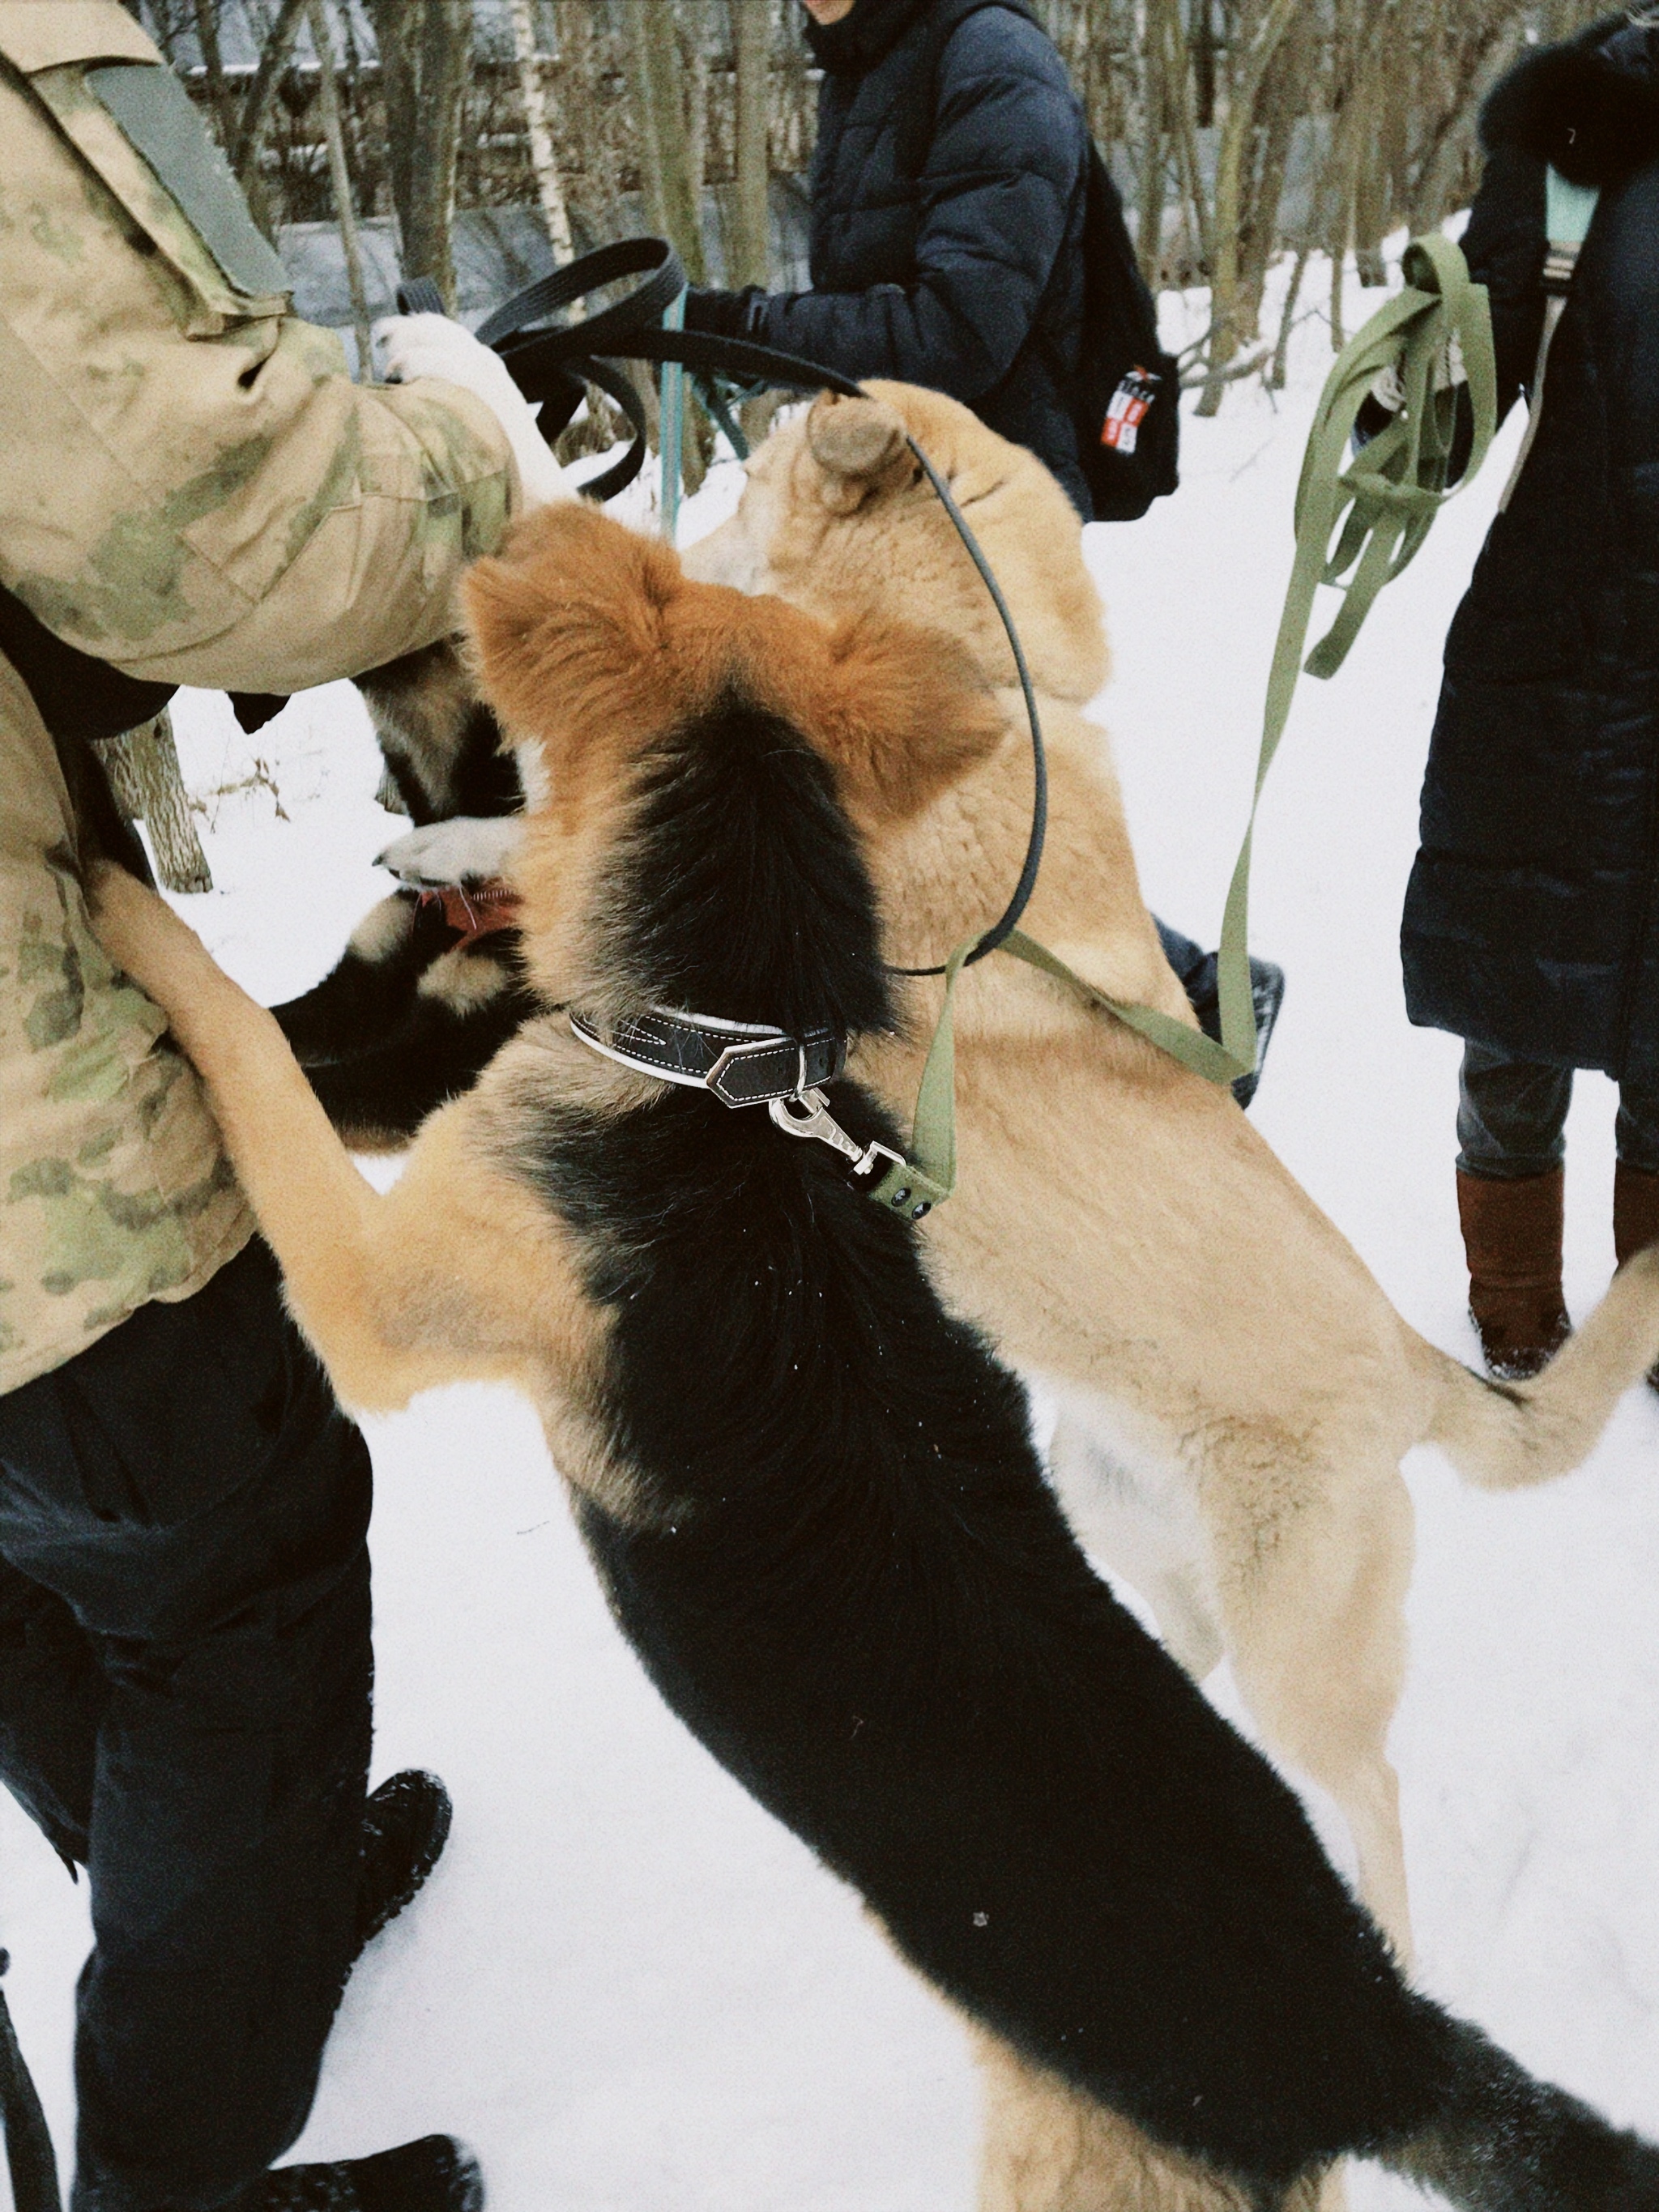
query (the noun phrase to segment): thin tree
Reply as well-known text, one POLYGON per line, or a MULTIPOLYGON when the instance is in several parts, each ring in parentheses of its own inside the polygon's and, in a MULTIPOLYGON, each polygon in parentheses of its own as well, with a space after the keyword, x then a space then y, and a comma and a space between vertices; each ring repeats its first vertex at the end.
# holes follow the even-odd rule
POLYGON ((228 149, 233 141, 234 115, 219 40, 216 0, 195 0, 195 16, 211 112, 221 145, 228 149))
POLYGON ((770 0, 729 0, 734 63, 735 102, 733 218, 731 227, 731 279, 737 286, 767 283, 769 274, 769 93, 771 13, 770 0))
POLYGON ((699 208, 690 173, 689 135, 678 85, 678 41, 672 9, 663 0, 627 0, 627 62, 638 134, 641 183, 650 228, 668 237, 679 252, 690 282, 700 285, 707 281, 699 208))
POLYGON ((1269 0, 1248 34, 1241 33, 1239 55, 1231 56, 1228 109, 1218 149, 1212 224, 1212 318, 1206 383, 1197 412, 1212 416, 1218 410, 1225 380, 1242 339, 1242 270, 1246 157, 1255 123, 1258 99, 1276 52, 1297 15, 1312 0, 1269 0))
POLYGON ((264 42, 243 106, 230 155, 231 162, 257 221, 269 233, 274 226, 261 172, 261 155, 278 83, 286 68, 301 20, 305 0, 282 0, 264 42))
POLYGON ((540 207, 555 256, 561 263, 568 262, 574 254, 570 222, 550 123, 541 57, 538 50, 532 0, 507 0, 516 64, 526 113, 530 159, 540 207))
POLYGON ((400 236, 402 266, 406 276, 432 278, 450 313, 456 305, 453 223, 461 119, 471 59, 472 15, 469 0, 423 0, 418 8, 404 0, 370 0, 380 62, 392 193, 400 236))
POLYGON ((334 51, 325 0, 307 0, 307 17, 319 70, 319 100, 335 207, 351 301, 360 376, 366 380, 373 374, 370 325, 360 242, 337 83, 334 51))

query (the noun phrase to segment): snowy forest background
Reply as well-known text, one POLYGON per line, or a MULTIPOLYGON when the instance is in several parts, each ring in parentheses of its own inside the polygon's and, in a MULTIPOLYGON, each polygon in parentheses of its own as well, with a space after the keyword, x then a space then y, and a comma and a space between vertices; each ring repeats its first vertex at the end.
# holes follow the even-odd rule
MULTIPOLYGON (((645 229, 672 237, 695 282, 804 283, 807 176, 813 145, 816 82, 798 0, 131 0, 208 113, 259 216, 297 274, 301 311, 343 326, 391 308, 398 275, 430 275, 462 313, 483 309, 570 252, 645 229)), ((1209 288, 1213 310, 1183 363, 1207 414, 1220 407, 1229 382, 1259 374, 1283 386, 1285 329, 1301 310, 1310 260, 1383 283, 1382 240, 1398 228, 1418 233, 1468 202, 1477 165, 1474 125, 1481 94, 1528 40, 1559 38, 1606 11, 1605 0, 1035 0, 1067 64, 1124 196, 1145 273, 1160 289, 1209 288), (1279 253, 1295 263, 1274 328, 1263 315, 1267 271, 1279 253)), ((1328 282, 1320 304, 1337 346, 1344 338, 1341 283, 1328 282)))

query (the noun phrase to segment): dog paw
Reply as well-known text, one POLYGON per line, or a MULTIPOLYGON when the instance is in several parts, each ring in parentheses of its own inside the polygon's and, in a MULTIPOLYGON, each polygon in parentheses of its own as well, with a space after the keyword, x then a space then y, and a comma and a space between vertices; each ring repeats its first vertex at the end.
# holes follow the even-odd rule
POLYGON ((208 957, 197 935, 156 893, 118 866, 99 860, 88 870, 88 888, 90 919, 94 934, 113 963, 165 1008, 171 1008, 208 957))
POLYGON ((416 888, 475 886, 500 876, 516 850, 524 830, 521 816, 489 817, 459 817, 428 825, 396 840, 379 855, 377 863, 405 884, 416 888))
POLYGON ((537 426, 537 411, 519 390, 502 360, 459 323, 441 314, 423 313, 384 319, 374 325, 373 336, 377 360, 387 381, 404 383, 432 377, 465 388, 489 407, 500 423, 517 464, 526 507, 577 496, 537 426))

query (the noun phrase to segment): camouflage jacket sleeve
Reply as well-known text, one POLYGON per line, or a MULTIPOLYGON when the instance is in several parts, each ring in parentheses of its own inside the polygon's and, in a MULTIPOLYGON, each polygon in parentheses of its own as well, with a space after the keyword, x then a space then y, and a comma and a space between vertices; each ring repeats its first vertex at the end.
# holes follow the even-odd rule
MULTIPOLYGON (((58 60, 52 43, 0 41, 0 577, 62 638, 140 677, 210 686, 288 691, 363 670, 433 639, 450 623, 459 568, 496 543, 518 490, 506 441, 490 412, 469 394, 434 382, 384 388, 352 384, 337 338, 293 317, 283 295, 228 277, 94 94, 86 66, 58 60)), ((137 30, 112 0, 70 10, 0 9, 27 27, 112 21, 115 46, 137 30)))

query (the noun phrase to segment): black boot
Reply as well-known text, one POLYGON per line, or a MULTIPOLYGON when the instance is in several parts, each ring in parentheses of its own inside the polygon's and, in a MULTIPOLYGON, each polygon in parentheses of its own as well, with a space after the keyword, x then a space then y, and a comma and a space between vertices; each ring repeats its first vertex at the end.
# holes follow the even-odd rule
MULTIPOLYGON (((1253 1009, 1257 1033, 1256 1056, 1254 1069, 1235 1079, 1231 1088, 1241 1108, 1249 1108, 1256 1092, 1270 1040, 1282 1003, 1285 983, 1285 972, 1276 963, 1252 957, 1249 963, 1253 1009)), ((1222 1042, 1218 954, 1211 952, 1181 978, 1203 1033, 1217 1042, 1222 1042)))
POLYGON ((363 2158, 274 2168, 235 2198, 234 2212, 480 2212, 485 2198, 481 2172, 471 2153, 452 2137, 436 2134, 363 2158))
POLYGON ((368 1799, 364 1813, 362 1861, 359 1897, 359 1951, 401 1912, 422 1887, 441 1854, 450 1830, 453 1808, 446 1787, 436 1777, 418 1770, 404 1770, 383 1783, 368 1799))

